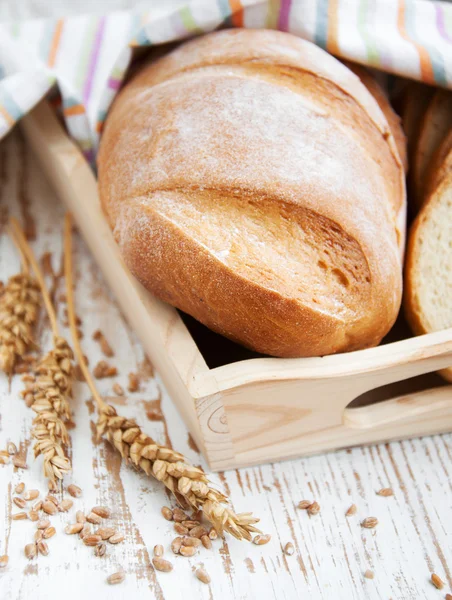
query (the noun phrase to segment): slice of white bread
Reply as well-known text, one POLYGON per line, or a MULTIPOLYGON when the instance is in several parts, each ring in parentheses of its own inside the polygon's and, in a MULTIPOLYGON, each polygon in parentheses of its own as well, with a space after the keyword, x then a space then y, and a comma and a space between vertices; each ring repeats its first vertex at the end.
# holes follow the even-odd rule
MULTIPOLYGON (((430 195, 414 222, 409 235, 405 276, 405 310, 408 321, 415 334, 428 333, 452 327, 452 172, 449 172, 430 195)), ((452 381, 452 366, 440 372, 448 381, 452 381)))
POLYGON ((445 138, 452 127, 452 94, 450 91, 438 89, 431 98, 427 108, 420 123, 419 131, 415 145, 413 159, 413 185, 414 183, 413 195, 414 205, 416 212, 420 209, 426 197, 426 180, 432 159, 445 138))

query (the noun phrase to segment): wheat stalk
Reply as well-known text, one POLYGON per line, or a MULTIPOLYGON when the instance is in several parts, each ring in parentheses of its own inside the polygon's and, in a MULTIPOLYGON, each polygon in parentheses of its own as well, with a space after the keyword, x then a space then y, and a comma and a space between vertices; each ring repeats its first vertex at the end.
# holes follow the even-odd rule
POLYGON ((22 272, 11 277, 1 292, 0 299, 0 369, 11 377, 17 362, 34 343, 32 335, 39 313, 40 297, 38 284, 29 273, 27 261, 22 258, 22 272))
POLYGON ((48 315, 53 335, 53 348, 39 362, 35 368, 35 380, 23 392, 26 402, 36 414, 33 421, 32 436, 36 441, 34 445, 34 454, 35 458, 42 455, 44 459, 44 473, 49 481, 49 488, 56 489, 58 480, 71 470, 71 464, 66 451, 69 439, 65 423, 71 416, 69 400, 72 394, 72 386, 74 378, 73 354, 66 340, 59 335, 56 315, 39 265, 16 219, 11 219, 11 225, 17 245, 34 271, 48 315))
POLYGON ((98 413, 97 432, 99 437, 105 437, 118 451, 124 460, 131 463, 147 475, 152 476, 161 482, 174 494, 177 499, 195 510, 201 510, 219 533, 227 532, 238 539, 251 540, 251 533, 261 533, 254 525, 260 520, 249 513, 236 514, 232 509, 229 499, 223 493, 212 487, 203 470, 189 464, 183 455, 173 450, 157 444, 153 439, 146 435, 135 421, 118 415, 115 408, 104 401, 97 390, 92 376, 85 363, 76 330, 76 319, 73 295, 71 217, 67 215, 65 224, 64 251, 66 290, 69 326, 71 330, 75 354, 79 362, 82 371, 96 404, 98 413))

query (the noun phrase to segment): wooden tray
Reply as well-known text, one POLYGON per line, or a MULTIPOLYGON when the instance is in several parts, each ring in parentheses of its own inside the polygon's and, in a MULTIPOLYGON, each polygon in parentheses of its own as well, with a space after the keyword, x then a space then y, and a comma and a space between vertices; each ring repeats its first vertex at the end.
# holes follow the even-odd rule
POLYGON ((100 206, 94 174, 46 102, 42 102, 22 122, 22 127, 44 170, 72 214, 126 317, 140 338, 144 347, 212 470, 221 470, 278 460, 350 446, 436 433, 452 430, 452 385, 446 385, 433 375, 435 387, 431 387, 431 381, 418 376, 452 365, 452 329, 386 344, 372 349, 321 358, 298 359, 252 358, 221 364, 218 354, 223 342, 229 350, 229 362, 248 353, 215 335, 204 332, 207 342, 201 338, 196 342, 178 311, 153 297, 137 282, 124 265, 100 206), (407 385, 398 383, 414 377, 407 385))

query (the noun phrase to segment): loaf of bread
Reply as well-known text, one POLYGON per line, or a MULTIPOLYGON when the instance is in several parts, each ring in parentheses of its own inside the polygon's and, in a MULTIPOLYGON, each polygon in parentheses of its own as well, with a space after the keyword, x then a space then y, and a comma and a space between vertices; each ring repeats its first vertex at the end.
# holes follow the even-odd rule
POLYGON ((402 287, 402 260, 405 232, 405 193, 403 168, 391 130, 375 99, 348 68, 314 45, 283 32, 235 29, 214 33, 189 42, 141 70, 120 92, 108 116, 98 159, 100 199, 127 266, 151 292, 229 338, 259 352, 284 357, 324 355, 377 345, 393 324, 400 306, 402 287))

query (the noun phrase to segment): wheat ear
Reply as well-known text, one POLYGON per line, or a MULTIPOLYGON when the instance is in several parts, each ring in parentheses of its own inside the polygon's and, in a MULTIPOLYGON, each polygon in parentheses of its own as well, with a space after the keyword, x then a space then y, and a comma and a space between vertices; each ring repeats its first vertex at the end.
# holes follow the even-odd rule
POLYGON ((90 372, 85 363, 76 330, 76 320, 73 293, 72 270, 72 252, 71 217, 67 214, 65 224, 64 256, 68 318, 74 346, 74 351, 87 384, 96 403, 98 415, 97 432, 99 437, 105 437, 119 453, 126 462, 130 462, 149 476, 153 476, 164 484, 176 497, 195 510, 201 510, 219 533, 227 532, 238 539, 251 540, 251 533, 261 533, 254 525, 260 520, 249 513, 236 514, 232 509, 229 499, 222 493, 211 486, 203 470, 189 464, 183 455, 163 446, 156 444, 152 438, 145 434, 135 421, 118 415, 114 407, 108 404, 101 398, 90 372))
MULTIPOLYGON (((32 333, 39 314, 40 298, 39 287, 36 281, 30 274, 27 259, 21 254, 22 272, 11 277, 1 291, 0 298, 0 368, 11 378, 18 360, 34 345, 32 333)), ((12 238, 16 245, 14 234, 12 238)))
POLYGON ((72 388, 74 377, 73 360, 73 353, 67 342, 59 333, 55 311, 46 286, 43 274, 35 257, 16 219, 11 219, 11 226, 18 246, 33 270, 47 311, 53 335, 53 348, 38 363, 34 371, 36 377, 34 382, 30 383, 22 393, 27 403, 37 415, 33 421, 32 436, 36 441, 34 445, 34 454, 35 458, 42 455, 44 459, 44 473, 49 481, 49 488, 56 489, 58 481, 71 470, 71 462, 67 455, 67 448, 69 439, 65 422, 70 419, 71 415, 69 400, 72 394, 72 388))

